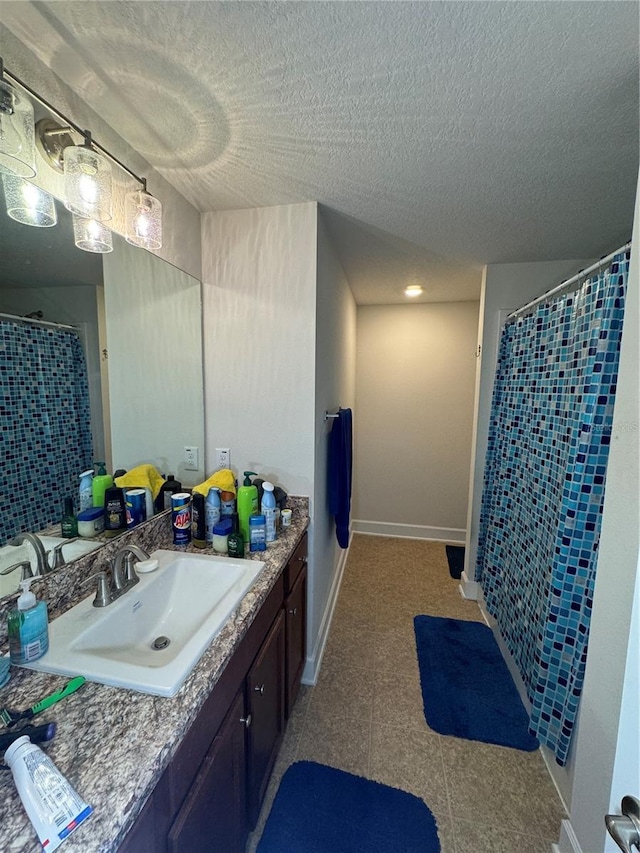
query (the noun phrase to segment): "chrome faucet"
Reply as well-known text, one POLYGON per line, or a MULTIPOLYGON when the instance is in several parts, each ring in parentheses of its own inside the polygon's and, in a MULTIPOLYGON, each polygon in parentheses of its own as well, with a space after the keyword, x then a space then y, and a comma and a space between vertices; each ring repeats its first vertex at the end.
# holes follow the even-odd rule
POLYGON ((0 575, 7 575, 16 570, 21 569, 21 581, 34 577, 30 560, 25 560, 17 563, 6 568, 0 572, 0 575))
POLYGON ((139 578, 135 571, 134 565, 135 560, 144 561, 149 560, 149 555, 141 548, 133 544, 129 544, 124 546, 117 551, 112 561, 112 570, 114 591, 117 596, 139 582, 139 578))
POLYGON ((32 546, 36 554, 36 570, 33 576, 42 576, 46 574, 51 570, 48 563, 47 558, 42 542, 36 535, 29 532, 23 532, 10 539, 7 544, 17 546, 27 542, 32 546))
POLYGON ((84 580, 81 585, 83 586, 93 579, 97 579, 97 590, 93 603, 93 607, 105 607, 112 603, 133 586, 139 582, 139 578, 135 571, 134 565, 136 560, 144 561, 149 559, 149 555, 138 546, 132 544, 124 546, 117 551, 111 562, 111 568, 112 582, 110 586, 107 571, 103 570, 96 572, 84 580))

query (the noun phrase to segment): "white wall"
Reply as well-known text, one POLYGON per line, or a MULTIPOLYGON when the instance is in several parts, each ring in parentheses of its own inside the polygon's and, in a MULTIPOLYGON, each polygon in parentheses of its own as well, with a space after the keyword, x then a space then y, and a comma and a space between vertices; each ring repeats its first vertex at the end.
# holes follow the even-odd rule
MULTIPOLYGON (((640 795, 638 709, 639 705, 637 659, 637 625, 635 636, 630 629, 640 550, 639 522, 640 516, 640 322, 639 280, 640 203, 637 198, 633 236, 633 247, 625 312, 611 446, 610 450, 585 682, 581 700, 579 727, 573 750, 575 770, 571 811, 571 827, 584 853, 601 853, 605 847, 604 814, 609 810, 618 812, 622 794, 640 795), (624 725, 620 730, 622 741, 618 741, 619 723, 625 689, 624 725), (619 755, 617 769, 619 776, 612 782, 617 750, 619 755), (622 787, 635 782, 635 789, 627 790, 622 787), (635 764, 627 762, 630 756, 635 756, 635 764)), ((608 841, 607 852, 618 848, 608 841)))
POLYGON ((354 502, 354 529, 364 532, 464 541, 474 398, 475 358, 479 306, 477 302, 360 306, 357 315, 357 352, 356 393, 358 414, 356 430, 356 476, 354 502))
POLYGON ((257 209, 213 212, 202 215, 206 452, 209 461, 207 474, 214 470, 215 447, 230 447, 232 467, 241 475, 246 468, 280 484, 289 494, 312 495, 314 473, 316 242, 316 203, 257 209))
POLYGON ((203 480, 204 421, 201 318, 201 287, 199 281, 160 259, 121 240, 117 251, 104 256, 103 267, 109 371, 109 394, 111 421, 113 467, 129 469, 141 463, 151 463, 163 474, 173 473, 184 486, 193 486, 203 480), (200 450, 200 470, 187 472, 184 467, 184 445, 197 446, 200 450))
POLYGON ((353 409, 356 423, 358 416, 355 400, 356 305, 341 265, 329 238, 322 217, 318 217, 318 227, 316 322, 316 368, 315 377, 316 391, 314 425, 315 451, 313 503, 315 509, 312 545, 314 571, 309 583, 308 604, 308 663, 304 674, 305 682, 314 681, 331 615, 331 609, 339 580, 342 562, 347 553, 338 546, 333 519, 328 513, 327 494, 327 474, 329 437, 333 421, 324 419, 325 411, 336 412, 339 407, 353 409))

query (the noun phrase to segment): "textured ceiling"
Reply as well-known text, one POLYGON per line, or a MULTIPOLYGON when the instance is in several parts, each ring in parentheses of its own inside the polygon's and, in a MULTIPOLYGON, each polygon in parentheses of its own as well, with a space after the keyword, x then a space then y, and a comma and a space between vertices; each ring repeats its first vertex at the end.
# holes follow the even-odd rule
POLYGON ((114 2, 60 2, 1 3, 3 23, 81 96, 202 212, 318 200, 358 303, 403 302, 402 288, 410 283, 424 284, 426 301, 477 299, 482 264, 599 256, 629 238, 638 164, 638 6, 637 2, 114 2))

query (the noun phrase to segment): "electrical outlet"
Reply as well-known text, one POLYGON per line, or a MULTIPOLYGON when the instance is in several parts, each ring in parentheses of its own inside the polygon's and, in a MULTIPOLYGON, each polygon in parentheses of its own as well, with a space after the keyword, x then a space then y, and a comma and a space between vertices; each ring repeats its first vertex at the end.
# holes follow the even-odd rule
POLYGON ((184 446, 184 456, 185 470, 190 470, 197 471, 199 467, 198 462, 198 447, 190 446, 184 446))
POLYGON ((230 448, 216 448, 215 452, 216 464, 216 469, 228 469, 230 466, 230 448))

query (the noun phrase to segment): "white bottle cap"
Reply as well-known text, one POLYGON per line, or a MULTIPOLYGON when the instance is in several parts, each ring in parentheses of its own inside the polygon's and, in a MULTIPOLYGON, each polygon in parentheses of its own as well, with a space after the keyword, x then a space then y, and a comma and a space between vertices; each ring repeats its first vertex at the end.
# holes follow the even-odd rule
POLYGON ((263 489, 263 490, 270 491, 274 491, 274 486, 271 482, 267 481, 264 481, 262 485, 263 489))
POLYGON ((28 610, 35 606, 36 602, 36 595, 30 591, 30 585, 34 578, 30 578, 20 582, 20 586, 23 590, 17 601, 18 610, 23 611, 28 610))

